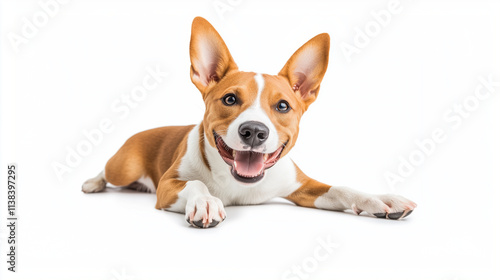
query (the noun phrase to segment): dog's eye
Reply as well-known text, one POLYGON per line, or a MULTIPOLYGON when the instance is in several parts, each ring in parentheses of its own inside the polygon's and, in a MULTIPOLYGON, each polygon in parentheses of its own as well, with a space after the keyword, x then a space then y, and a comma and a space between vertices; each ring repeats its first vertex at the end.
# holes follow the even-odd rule
POLYGON ((237 102, 237 100, 235 94, 231 93, 227 94, 222 98, 223 103, 227 106, 231 106, 236 104, 237 102))
POLYGON ((276 106, 276 110, 281 113, 285 113, 289 111, 291 108, 287 101, 283 100, 280 100, 276 106))

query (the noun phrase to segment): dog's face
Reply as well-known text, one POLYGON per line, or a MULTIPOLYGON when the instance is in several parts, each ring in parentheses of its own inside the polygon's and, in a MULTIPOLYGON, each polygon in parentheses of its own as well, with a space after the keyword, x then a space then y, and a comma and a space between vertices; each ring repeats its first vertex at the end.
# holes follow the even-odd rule
POLYGON ((316 99, 320 85, 328 64, 329 38, 328 34, 320 34, 309 41, 296 51, 277 76, 239 71, 222 39, 215 29, 204 18, 194 18, 190 45, 191 63, 191 79, 202 94, 206 107, 203 123, 206 138, 211 146, 217 148, 222 159, 229 165, 232 176, 238 181, 251 184, 259 181, 264 177, 266 169, 270 168, 293 147, 298 136, 300 118, 311 103, 316 99))

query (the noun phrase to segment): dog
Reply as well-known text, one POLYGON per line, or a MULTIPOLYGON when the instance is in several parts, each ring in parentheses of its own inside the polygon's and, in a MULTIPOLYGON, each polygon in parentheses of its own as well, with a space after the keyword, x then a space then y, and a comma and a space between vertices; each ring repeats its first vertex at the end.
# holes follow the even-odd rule
POLYGON ((104 170, 94 178, 87 180, 82 187, 84 194, 104 191, 107 184, 157 193, 156 209, 184 213, 186 221, 196 228, 210 228, 219 225, 227 217, 223 206, 260 204, 274 197, 283 197, 299 206, 341 211, 350 209, 357 215, 364 211, 378 218, 401 219, 412 213, 417 204, 401 196, 391 194, 381 195, 371 195, 343 187, 334 187, 307 177, 287 155, 297 141, 300 118, 316 99, 328 65, 330 39, 327 33, 319 34, 307 42, 294 53, 277 75, 272 75, 239 71, 223 39, 208 21, 200 17, 193 19, 190 44, 191 80, 201 93, 206 108, 203 120, 198 125, 162 127, 141 132, 131 137, 107 163, 104 170))

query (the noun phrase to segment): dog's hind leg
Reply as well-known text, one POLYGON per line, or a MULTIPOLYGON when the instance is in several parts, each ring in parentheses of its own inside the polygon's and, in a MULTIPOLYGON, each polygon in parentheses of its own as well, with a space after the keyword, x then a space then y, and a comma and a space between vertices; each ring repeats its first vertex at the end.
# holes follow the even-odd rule
POLYGON ((131 137, 118 151, 114 156, 109 159, 104 170, 95 177, 88 180, 83 184, 82 189, 83 193, 88 193, 101 192, 106 188, 106 184, 109 183, 118 187, 126 187, 139 180, 144 173, 141 155, 139 145, 136 140, 137 137, 131 137))
POLYGON ((99 192, 103 191, 106 187, 107 182, 104 175, 104 171, 101 171, 96 177, 86 180, 82 186, 82 191, 85 193, 90 193, 99 192))

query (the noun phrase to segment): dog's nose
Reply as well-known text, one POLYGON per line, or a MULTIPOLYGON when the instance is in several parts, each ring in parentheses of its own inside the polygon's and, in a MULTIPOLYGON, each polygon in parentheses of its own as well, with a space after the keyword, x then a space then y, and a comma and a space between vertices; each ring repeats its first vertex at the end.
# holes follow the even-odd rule
POLYGON ((260 145, 267 140, 269 134, 269 130, 267 126, 260 122, 252 121, 248 121, 241 124, 239 128, 239 135, 243 142, 251 147, 255 147, 260 145))

